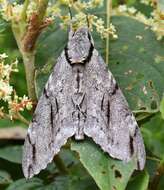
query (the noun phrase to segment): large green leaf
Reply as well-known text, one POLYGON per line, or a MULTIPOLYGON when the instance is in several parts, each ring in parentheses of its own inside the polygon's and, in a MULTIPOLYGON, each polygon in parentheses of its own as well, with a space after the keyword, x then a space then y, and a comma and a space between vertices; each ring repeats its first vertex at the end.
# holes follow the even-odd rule
POLYGON ((8 146, 6 147, 0 148, 0 158, 2 158, 11 162, 17 163, 21 163, 22 161, 22 146, 8 146))
POLYGON ((133 178, 132 179, 129 183, 126 190, 147 190, 149 182, 149 173, 148 175, 147 171, 144 171, 142 172, 133 178))
POLYGON ((71 149, 79 153, 80 160, 84 166, 88 171, 95 181, 101 190, 117 190, 124 190, 133 171, 135 166, 135 162, 132 160, 131 162, 127 163, 110 158, 108 154, 103 153, 103 152, 99 146, 95 145, 92 141, 86 140, 83 142, 76 142, 74 141, 71 146, 71 149))
POLYGON ((157 114, 148 121, 144 124, 143 125, 142 131, 144 136, 144 138, 146 145, 150 152, 151 152, 155 155, 161 158, 161 159, 164 158, 164 120, 162 119, 160 114, 157 114))

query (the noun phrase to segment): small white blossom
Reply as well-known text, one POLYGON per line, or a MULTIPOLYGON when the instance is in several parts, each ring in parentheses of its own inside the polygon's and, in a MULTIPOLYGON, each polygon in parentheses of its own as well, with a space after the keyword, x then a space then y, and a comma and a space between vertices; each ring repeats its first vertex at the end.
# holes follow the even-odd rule
POLYGON ((137 12, 136 8, 132 7, 129 7, 128 10, 129 13, 134 14, 137 12))
POLYGON ((4 99, 2 100, 7 101, 11 99, 11 95, 13 90, 13 87, 8 84, 10 83, 7 83, 2 80, 0 80, 0 99, 4 99))
POLYGON ((118 8, 119 12, 126 12, 128 10, 126 5, 120 5, 118 8))
POLYGON ((3 59, 7 58, 9 56, 5 54, 7 53, 2 53, 1 55, 0 53, 0 58, 3 59))

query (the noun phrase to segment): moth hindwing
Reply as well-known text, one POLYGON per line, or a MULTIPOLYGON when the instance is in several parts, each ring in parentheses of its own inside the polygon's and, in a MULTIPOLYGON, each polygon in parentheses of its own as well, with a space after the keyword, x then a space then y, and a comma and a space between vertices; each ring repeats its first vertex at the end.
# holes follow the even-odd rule
POLYGON ((76 140, 84 139, 84 135, 91 137, 106 152, 112 157, 125 161, 130 161, 134 155, 137 160, 137 169, 143 169, 145 162, 145 151, 143 142, 139 128, 132 113, 129 108, 127 102, 110 71, 108 71, 107 67, 103 60, 94 47, 93 40, 87 28, 83 27, 74 32, 70 31, 67 47, 63 51, 58 59, 53 71, 46 84, 35 111, 32 122, 29 127, 27 136, 25 140, 23 158, 23 169, 25 177, 29 178, 38 173, 47 166, 48 163, 52 161, 53 157, 59 152, 61 147, 65 144, 68 138, 74 135, 76 140))

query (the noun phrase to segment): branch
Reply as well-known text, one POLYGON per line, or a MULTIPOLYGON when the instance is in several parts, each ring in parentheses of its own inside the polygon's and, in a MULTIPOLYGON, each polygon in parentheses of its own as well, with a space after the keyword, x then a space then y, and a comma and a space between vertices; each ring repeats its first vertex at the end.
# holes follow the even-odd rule
POLYGON ((29 19, 29 21, 27 21, 27 9, 29 5, 30 1, 29 0, 25 0, 19 22, 14 20, 12 20, 12 29, 19 49, 22 55, 25 68, 26 77, 28 93, 29 96, 34 103, 35 103, 37 99, 36 95, 35 84, 34 78, 35 80, 35 45, 39 35, 40 35, 42 29, 48 25, 47 20, 45 25, 45 23, 44 18, 48 4, 48 0, 41 0, 38 2, 37 11, 33 12, 29 19))
POLYGON ((55 165, 56 165, 59 170, 62 174, 68 174, 68 170, 63 161, 59 156, 60 155, 56 155, 54 158, 55 165))
MULTIPOLYGON (((110 19, 112 8, 112 0, 107 0, 107 5, 105 6, 107 6, 106 10, 107 20, 106 19, 107 28, 109 28, 110 23, 110 19)), ((106 39, 106 63, 108 66, 109 63, 109 33, 106 39)))
POLYGON ((160 163, 152 180, 149 186, 150 186, 150 190, 157 190, 158 188, 159 183, 161 178, 164 174, 164 163, 162 163, 164 162, 160 163))

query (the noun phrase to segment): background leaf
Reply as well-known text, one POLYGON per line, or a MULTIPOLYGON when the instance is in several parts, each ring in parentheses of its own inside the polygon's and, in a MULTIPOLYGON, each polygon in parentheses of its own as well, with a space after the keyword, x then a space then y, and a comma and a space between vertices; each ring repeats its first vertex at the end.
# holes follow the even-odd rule
POLYGON ((21 163, 22 161, 22 146, 8 146, 6 147, 0 148, 0 158, 2 158, 11 162, 17 163, 21 163))
POLYGON ((153 155, 155 155, 161 158, 162 160, 164 157, 164 147, 163 149, 164 141, 164 120, 162 119, 160 114, 153 116, 150 120, 143 124, 142 132, 143 132, 145 142, 147 147, 153 155))
POLYGON ((35 190, 43 186, 43 181, 41 179, 37 178, 33 178, 27 181, 26 179, 20 179, 11 184, 7 189, 8 190, 35 190))
POLYGON ((142 171, 144 172, 141 172, 136 176, 132 178, 127 187, 126 190, 147 190, 149 182, 149 175, 147 171, 142 171))
POLYGON ((10 174, 5 171, 1 170, 0 171, 0 185, 3 185, 10 184, 12 181, 10 174))

